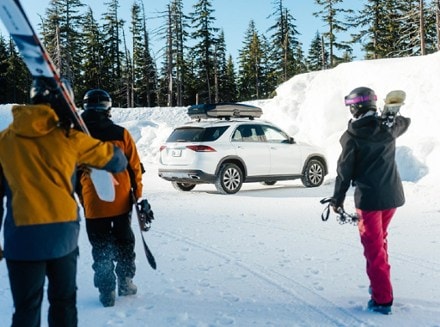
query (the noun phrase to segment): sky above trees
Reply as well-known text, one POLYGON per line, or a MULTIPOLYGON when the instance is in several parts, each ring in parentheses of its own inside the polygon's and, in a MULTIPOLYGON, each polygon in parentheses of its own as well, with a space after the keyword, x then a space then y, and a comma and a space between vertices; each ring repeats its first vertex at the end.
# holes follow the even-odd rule
MULTIPOLYGON (((212 0, 217 27, 224 30, 228 54, 232 55, 235 60, 238 56, 238 51, 242 47, 243 39, 249 24, 250 20, 254 20, 257 30, 261 33, 266 33, 267 29, 273 24, 273 18, 268 16, 274 11, 273 0, 212 0)), ((314 0, 291 1, 284 1, 284 6, 290 11, 294 18, 300 34, 298 38, 303 45, 305 51, 308 49, 317 31, 322 33, 324 29, 324 23, 319 19, 312 14, 320 9, 314 0)), ((154 33, 164 25, 164 12, 170 0, 143 0, 147 17, 147 22, 151 40, 153 55, 159 56, 163 47, 163 41, 154 33)), ((41 22, 41 18, 49 4, 50 0, 36 0, 29 2, 22 2, 32 22, 36 26, 41 22)), ((106 8, 104 0, 83 0, 82 2, 92 8, 95 17, 99 18, 106 8)), ((130 11, 133 1, 120 1, 120 17, 128 22, 130 21, 130 11)), ((363 1, 355 0, 343 0, 344 7, 355 10, 360 9, 363 1)), ((193 11, 193 6, 198 0, 183 0, 185 13, 193 11)), ((0 33, 5 34, 2 23, 0 23, 0 33)), ((354 54, 361 53, 359 49, 354 48, 354 54)))

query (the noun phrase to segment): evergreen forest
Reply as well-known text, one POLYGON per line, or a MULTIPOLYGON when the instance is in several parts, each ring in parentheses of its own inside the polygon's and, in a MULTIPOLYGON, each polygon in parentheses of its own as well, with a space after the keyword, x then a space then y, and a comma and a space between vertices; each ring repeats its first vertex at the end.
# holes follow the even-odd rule
MULTIPOLYGON (((298 74, 332 68, 339 64, 356 60, 420 56, 440 50, 440 0, 360 0, 363 4, 360 11, 347 9, 343 0, 306 0, 316 2, 318 10, 312 14, 323 22, 322 28, 307 45, 299 41, 301 26, 296 25, 295 13, 285 7, 286 0, 257 0, 270 2, 273 9, 266 19, 270 20, 270 28, 265 31, 258 31, 253 20, 249 21, 247 30, 242 32, 243 38, 238 58, 234 60, 227 50, 227 36, 216 22, 216 15, 212 0, 192 0, 191 8, 184 8, 182 0, 170 0, 159 17, 162 21, 160 29, 155 31, 154 39, 160 40, 160 57, 152 57, 151 37, 143 1, 135 0, 130 6, 131 19, 127 22, 120 18, 120 7, 129 5, 121 0, 108 0, 104 2, 106 11, 97 18, 92 9, 80 0, 51 0, 39 25, 35 27, 60 72, 73 86, 77 104, 81 104, 82 95, 90 88, 102 88, 111 93, 114 107, 186 106, 197 103, 212 103, 253 100, 273 97, 277 86, 298 74), (355 58, 352 51, 355 46, 361 46, 362 58, 355 58), (341 34, 350 35, 349 40, 340 38, 341 34)), ((9 35, 0 35, 0 103, 28 103, 31 77, 9 35)))

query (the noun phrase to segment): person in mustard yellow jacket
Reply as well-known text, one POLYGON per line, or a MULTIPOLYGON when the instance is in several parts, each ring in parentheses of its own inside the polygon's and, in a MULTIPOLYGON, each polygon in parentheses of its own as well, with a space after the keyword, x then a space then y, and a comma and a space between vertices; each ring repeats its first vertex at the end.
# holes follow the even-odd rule
POLYGON ((135 263, 135 238, 131 226, 132 199, 130 194, 132 187, 137 200, 142 196, 142 167, 135 143, 127 129, 113 123, 110 117, 112 102, 110 95, 106 91, 99 89, 93 89, 86 92, 83 101, 83 112, 82 117, 93 137, 105 141, 109 141, 121 148, 128 160, 127 170, 113 175, 116 181, 116 193, 114 202, 101 201, 97 196, 87 172, 81 175, 81 200, 83 205, 88 237, 92 247, 94 278, 94 284, 99 290, 99 298, 104 307, 114 306, 115 302, 116 276, 119 296, 133 295, 137 292, 137 288, 133 282, 136 268, 135 263))
MULTIPOLYGON (((31 90, 31 105, 14 105, 12 109, 13 121, 0 135, 0 205, 6 200, 6 212, 4 222, 4 256, 6 260, 12 296, 15 310, 12 319, 12 327, 41 326, 41 307, 46 276, 48 280, 47 296, 49 301, 48 326, 77 326, 76 289, 76 278, 78 250, 79 218, 79 209, 74 195, 77 166, 84 165, 107 170, 114 173, 125 170, 127 161, 121 150, 110 143, 103 142, 77 130, 64 128, 54 109, 50 105, 57 87, 44 78, 35 78, 31 90)), ((0 215, 0 228, 2 223, 0 215)))

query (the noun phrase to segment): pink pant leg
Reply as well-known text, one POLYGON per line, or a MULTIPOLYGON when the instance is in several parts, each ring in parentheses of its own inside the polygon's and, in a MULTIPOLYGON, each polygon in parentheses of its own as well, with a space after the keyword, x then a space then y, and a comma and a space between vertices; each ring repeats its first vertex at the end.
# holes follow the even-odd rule
POLYGON ((376 211, 368 211, 357 209, 357 213, 360 219, 358 226, 360 234, 361 242, 364 248, 364 255, 366 259, 366 269, 372 291, 372 297, 378 304, 386 304, 393 301, 393 294, 390 276, 390 266, 388 262, 387 241, 387 229, 396 209, 392 209, 376 211))

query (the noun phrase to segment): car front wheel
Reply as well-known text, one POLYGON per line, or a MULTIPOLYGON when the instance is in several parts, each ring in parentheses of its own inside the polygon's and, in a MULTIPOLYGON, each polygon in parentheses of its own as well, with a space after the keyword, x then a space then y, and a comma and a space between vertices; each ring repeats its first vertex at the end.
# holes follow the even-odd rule
POLYGON ((241 169, 235 164, 231 163, 226 163, 221 166, 215 182, 215 185, 218 192, 224 194, 232 194, 237 193, 241 189, 243 182, 243 173, 241 169))
POLYGON ((304 186, 309 187, 315 187, 319 186, 323 183, 324 179, 325 172, 325 168, 321 161, 315 159, 311 159, 307 164, 302 177, 301 180, 304 186))
POLYGON ((172 182, 173 187, 177 190, 182 191, 190 191, 195 188, 195 184, 187 183, 176 182, 172 182))

